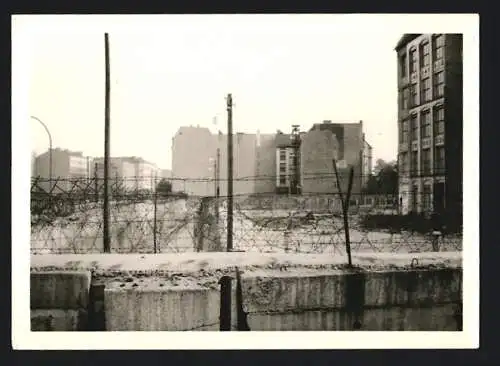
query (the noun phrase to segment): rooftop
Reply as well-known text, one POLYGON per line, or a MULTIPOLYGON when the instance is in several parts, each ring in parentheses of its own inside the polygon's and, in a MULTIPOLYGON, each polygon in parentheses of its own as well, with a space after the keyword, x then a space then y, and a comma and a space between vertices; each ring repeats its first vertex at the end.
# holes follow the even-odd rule
POLYGON ((395 48, 396 52, 397 51, 416 38, 422 34, 404 34, 400 39, 397 44, 395 48))

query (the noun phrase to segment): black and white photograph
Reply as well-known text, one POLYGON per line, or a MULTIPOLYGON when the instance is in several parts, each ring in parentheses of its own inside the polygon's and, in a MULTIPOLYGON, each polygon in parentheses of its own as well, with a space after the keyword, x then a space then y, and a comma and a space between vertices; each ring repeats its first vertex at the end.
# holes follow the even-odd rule
POLYGON ((471 14, 393 15, 291 14, 182 14, 174 15, 18 15, 13 22, 13 95, 13 157, 13 196, 19 197, 12 237, 19 238, 13 251, 13 309, 19 330, 16 342, 55 348, 76 347, 77 341, 98 348, 120 331, 113 347, 125 347, 134 337, 146 347, 161 348, 161 337, 200 346, 210 348, 218 336, 234 337, 234 348, 242 347, 238 340, 243 331, 260 348, 286 340, 303 348, 349 348, 348 340, 364 339, 350 348, 396 347, 383 337, 410 347, 475 347, 478 343, 478 140, 479 16, 471 14))

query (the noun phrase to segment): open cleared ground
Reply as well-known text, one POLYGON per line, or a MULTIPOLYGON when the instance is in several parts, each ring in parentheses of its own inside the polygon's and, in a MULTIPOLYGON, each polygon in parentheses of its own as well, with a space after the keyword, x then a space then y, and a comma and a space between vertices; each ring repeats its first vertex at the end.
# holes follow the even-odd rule
MULTIPOLYGON (((161 253, 195 251, 201 234, 197 234, 196 226, 210 227, 202 233, 204 241, 220 241, 221 248, 226 248, 227 228, 227 211, 224 203, 220 205, 218 225, 215 219, 215 208, 212 204, 201 219, 199 212, 200 199, 157 201, 156 210, 153 201, 146 201, 139 203, 110 203, 110 216, 111 246, 113 252, 130 253, 154 253, 156 233, 156 252, 161 253)), ((342 216, 326 212, 307 215, 306 211, 280 210, 246 210, 236 206, 234 211, 233 248, 240 251, 277 253, 281 252, 345 254, 345 233, 342 216)), ((103 251, 103 225, 101 204, 87 204, 70 216, 49 221, 39 217, 31 229, 31 250, 33 254, 54 253, 98 253, 103 251)), ((349 220, 349 235, 353 252, 421 252, 432 251, 432 238, 418 233, 404 232, 399 233, 364 231, 358 223, 360 215, 352 215, 349 220)), ((461 237, 447 236, 439 239, 440 251, 462 251, 461 237)))
MULTIPOLYGON (((155 213, 153 201, 140 203, 124 204, 112 204, 110 211, 110 221, 111 243, 112 250, 116 252, 154 252, 154 233, 156 229, 157 252, 180 252, 193 250, 193 235, 196 210, 185 199, 167 202, 158 202, 156 206, 156 228, 154 223, 155 213)), ((31 251, 35 254, 64 252, 65 253, 103 252, 103 215, 101 207, 90 207, 65 218, 58 218, 52 222, 46 222, 42 220, 31 228, 31 251)))

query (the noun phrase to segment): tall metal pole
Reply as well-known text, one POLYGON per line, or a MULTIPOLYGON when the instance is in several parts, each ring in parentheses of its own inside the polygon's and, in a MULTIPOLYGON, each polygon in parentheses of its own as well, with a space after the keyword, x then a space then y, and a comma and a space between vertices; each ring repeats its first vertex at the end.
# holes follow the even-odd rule
POLYGON ((220 195, 220 187, 219 183, 220 179, 220 148, 217 148, 216 162, 214 163, 216 164, 215 169, 215 198, 216 196, 215 205, 215 211, 217 225, 219 222, 219 209, 220 199, 219 201, 220 195))
POLYGON ((154 175, 155 177, 155 181, 153 189, 153 200, 154 204, 153 221, 153 236, 154 252, 156 255, 157 251, 157 197, 158 199, 157 190, 157 186, 156 182, 157 180, 156 173, 154 175))
POLYGON ((104 38, 105 36, 105 121, 104 154, 104 193, 103 216, 103 244, 105 253, 110 253, 109 212, 109 198, 108 191, 109 169, 110 147, 110 70, 109 47, 108 33, 105 33, 104 38))
POLYGON ((216 197, 219 198, 220 196, 220 155, 220 148, 217 148, 216 165, 216 197))
POLYGON ((37 121, 42 125, 46 132, 48 136, 49 140, 49 182, 53 181, 52 180, 52 152, 53 148, 52 141, 52 137, 48 128, 44 122, 43 122, 38 118, 34 116, 31 116, 29 117, 37 121))
POLYGON ((228 187, 227 191, 228 195, 228 205, 227 228, 227 250, 228 252, 232 251, 233 247, 233 143, 232 120, 232 95, 228 93, 227 100, 228 128, 228 187))
POLYGON ((213 175, 214 191, 214 196, 217 196, 217 160, 215 159, 213 159, 213 168, 212 166, 213 171, 213 175))

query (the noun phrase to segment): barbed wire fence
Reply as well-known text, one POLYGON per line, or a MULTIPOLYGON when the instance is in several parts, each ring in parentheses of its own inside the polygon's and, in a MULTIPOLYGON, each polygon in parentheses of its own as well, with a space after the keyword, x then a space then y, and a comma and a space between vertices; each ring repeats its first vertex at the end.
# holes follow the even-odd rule
MULTIPOLYGON (((155 188, 159 180, 151 177, 136 177, 110 180, 110 221, 111 251, 117 253, 173 253, 193 251, 225 251, 227 246, 227 197, 187 192, 159 192, 155 188)), ((237 188, 234 199, 233 250, 249 252, 276 252, 345 254, 346 237, 342 203, 338 191, 292 195, 279 195, 272 191, 256 194, 239 193, 237 188)), ((32 254, 57 253, 103 253, 103 216, 102 212, 104 179, 88 178, 47 180, 40 178, 31 179, 31 250, 32 254)), ((395 252, 462 251, 462 227, 449 228, 432 215, 431 197, 423 192, 416 197, 422 206, 419 213, 402 213, 400 198, 402 192, 391 194, 366 194, 355 192, 350 196, 347 214, 351 252, 395 252)), ((178 179, 169 180, 179 187, 191 186, 190 191, 197 185, 203 189, 215 182, 211 179, 178 179)), ((275 181, 276 177, 248 177, 234 180, 235 182, 252 183, 275 181)), ((335 179, 331 174, 318 174, 304 179, 324 179, 331 182, 335 179)))

